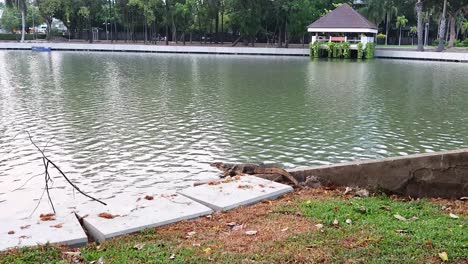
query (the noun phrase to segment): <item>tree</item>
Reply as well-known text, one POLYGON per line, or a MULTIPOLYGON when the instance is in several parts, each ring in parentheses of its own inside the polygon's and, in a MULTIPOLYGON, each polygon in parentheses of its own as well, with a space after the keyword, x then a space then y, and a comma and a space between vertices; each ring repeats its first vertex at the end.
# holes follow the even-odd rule
POLYGON ((417 28, 416 26, 412 26, 411 28, 410 26, 410 33, 412 37, 412 45, 414 45, 414 35, 417 34, 417 28))
POLYGON ((4 9, 3 10, 3 14, 0 23, 5 30, 11 32, 12 32, 21 27, 21 21, 19 17, 20 14, 19 14, 18 10, 14 7, 8 7, 4 9))
POLYGON ((464 19, 464 20, 461 25, 461 33, 465 35, 464 36, 466 39, 466 34, 468 31, 468 19, 464 19))
POLYGON ((63 10, 63 4, 62 0, 36 0, 37 6, 38 4, 39 11, 41 15, 44 19, 47 25, 47 34, 46 39, 49 40, 51 39, 51 34, 52 22, 55 15, 62 10, 63 10))
POLYGON ((450 29, 450 35, 448 44, 448 48, 449 48, 453 47, 458 34, 458 32, 457 27, 461 27, 462 26, 462 22, 464 18, 464 15, 468 14, 468 2, 465 1, 467 0, 450 0, 452 1, 448 2, 447 11, 449 17, 450 29))
POLYGON ((7 5, 16 7, 19 11, 21 15, 21 41, 19 42, 24 42, 25 38, 26 29, 26 25, 27 5, 27 0, 6 0, 6 3, 7 5))
POLYGON ((424 51, 423 34, 423 4, 421 0, 417 0, 419 1, 416 3, 415 9, 417 14, 417 29, 418 45, 417 50, 420 51, 424 51))
POLYGON ((444 39, 446 28, 446 14, 447 4, 447 0, 444 0, 443 9, 443 11, 441 15, 439 30, 438 35, 438 42, 439 40, 438 46, 436 50, 437 52, 441 52, 443 51, 445 47, 445 43, 444 39))
POLYGON ((405 27, 408 22, 408 18, 407 20, 405 16, 398 16, 397 19, 396 23, 396 27, 399 28, 399 47, 401 44, 401 37, 402 27, 405 27))

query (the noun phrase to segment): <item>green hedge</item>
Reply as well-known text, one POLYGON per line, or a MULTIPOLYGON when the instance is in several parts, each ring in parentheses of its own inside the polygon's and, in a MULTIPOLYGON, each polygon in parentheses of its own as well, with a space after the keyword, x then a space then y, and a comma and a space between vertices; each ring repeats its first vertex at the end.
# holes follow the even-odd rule
MULTIPOLYGON (((0 34, 0 40, 13 40, 19 41, 21 38, 21 34, 6 33, 4 34, 0 34)), ((25 36, 25 40, 32 40, 34 39, 32 34, 26 34, 25 36)), ((36 37, 38 39, 45 39, 46 35, 44 34, 37 34, 36 37)))

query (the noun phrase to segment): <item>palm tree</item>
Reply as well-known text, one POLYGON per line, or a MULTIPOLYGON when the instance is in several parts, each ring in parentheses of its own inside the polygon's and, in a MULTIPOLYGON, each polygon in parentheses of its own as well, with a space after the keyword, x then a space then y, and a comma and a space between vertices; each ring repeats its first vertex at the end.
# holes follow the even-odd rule
POLYGON ((417 34, 417 28, 416 26, 412 26, 411 28, 410 26, 410 33, 412 37, 412 45, 414 45, 414 35, 417 34))
POLYGON ((417 20, 417 27, 418 45, 417 50, 420 51, 424 51, 423 34, 423 4, 421 0, 418 0, 418 1, 416 4, 417 20))
POLYGON ((397 18, 396 27, 399 28, 399 46, 401 46, 401 35, 402 27, 405 27, 408 22, 408 18, 407 20, 405 16, 398 16, 397 18))
POLYGON ((22 28, 21 37, 21 42, 24 42, 25 38, 26 17, 27 9, 27 0, 6 0, 6 4, 10 6, 14 6, 15 7, 20 11, 21 15, 22 28))

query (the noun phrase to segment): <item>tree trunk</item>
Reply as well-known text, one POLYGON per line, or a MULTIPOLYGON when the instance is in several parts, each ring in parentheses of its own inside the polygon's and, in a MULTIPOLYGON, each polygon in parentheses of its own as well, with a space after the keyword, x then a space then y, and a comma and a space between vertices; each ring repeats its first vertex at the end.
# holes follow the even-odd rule
POLYGON ((46 17, 47 30, 46 34, 46 38, 49 42, 51 39, 51 30, 52 18, 48 17, 47 19, 46 17))
POLYGON ((285 48, 288 48, 289 47, 289 43, 288 28, 288 23, 286 20, 285 27, 285 37, 284 35, 285 41, 285 48))
POLYGON ((221 43, 224 44, 224 7, 222 8, 221 17, 221 43))
POLYGON ((282 26, 280 26, 278 30, 279 30, 278 39, 277 47, 280 48, 282 48, 282 26))
POLYGON ((385 45, 388 45, 388 40, 389 28, 390 18, 390 14, 391 13, 387 12, 386 21, 387 19, 386 24, 386 30, 385 41, 385 45))
POLYGON ((241 39, 242 39, 242 35, 240 35, 238 39, 237 39, 233 42, 232 47, 236 46, 241 39))
POLYGON ((186 45, 185 34, 185 30, 182 34, 183 45, 185 46, 186 45))
POLYGON ((440 20, 439 34, 438 38, 439 40, 438 47, 436 50, 437 52, 441 52, 443 51, 445 47, 444 42, 444 38, 446 27, 446 12, 447 0, 444 0, 444 3, 442 16, 440 20))
POLYGON ((399 33, 399 46, 401 46, 401 33, 402 29, 401 31, 401 26, 400 24, 399 33))
POLYGON ((25 7, 21 8, 21 20, 22 24, 21 41, 19 42, 24 42, 25 40, 25 34, 26 20, 25 22, 26 18, 26 14, 25 7))
POLYGON ((217 7, 215 19, 215 43, 218 44, 219 36, 219 12, 218 7, 217 7))
POLYGON ((423 34, 423 3, 420 1, 422 0, 418 0, 418 3, 416 4, 417 20, 417 31, 418 45, 417 50, 420 51, 424 51, 423 34))
POLYGON ((456 20, 455 16, 449 15, 450 19, 450 36, 448 44, 448 48, 452 48, 454 45, 456 37, 456 20))

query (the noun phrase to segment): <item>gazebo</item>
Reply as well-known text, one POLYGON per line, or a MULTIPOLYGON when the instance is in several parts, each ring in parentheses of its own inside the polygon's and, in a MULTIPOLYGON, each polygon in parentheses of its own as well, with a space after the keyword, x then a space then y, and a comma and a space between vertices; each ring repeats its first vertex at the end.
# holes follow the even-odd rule
POLYGON ((308 26, 308 32, 316 33, 312 37, 312 43, 319 42, 349 42, 351 45, 351 49, 355 49, 358 42, 362 43, 364 48, 367 43, 374 43, 378 29, 376 25, 368 20, 363 16, 347 4, 343 4, 338 7, 329 13, 314 22, 308 26))

